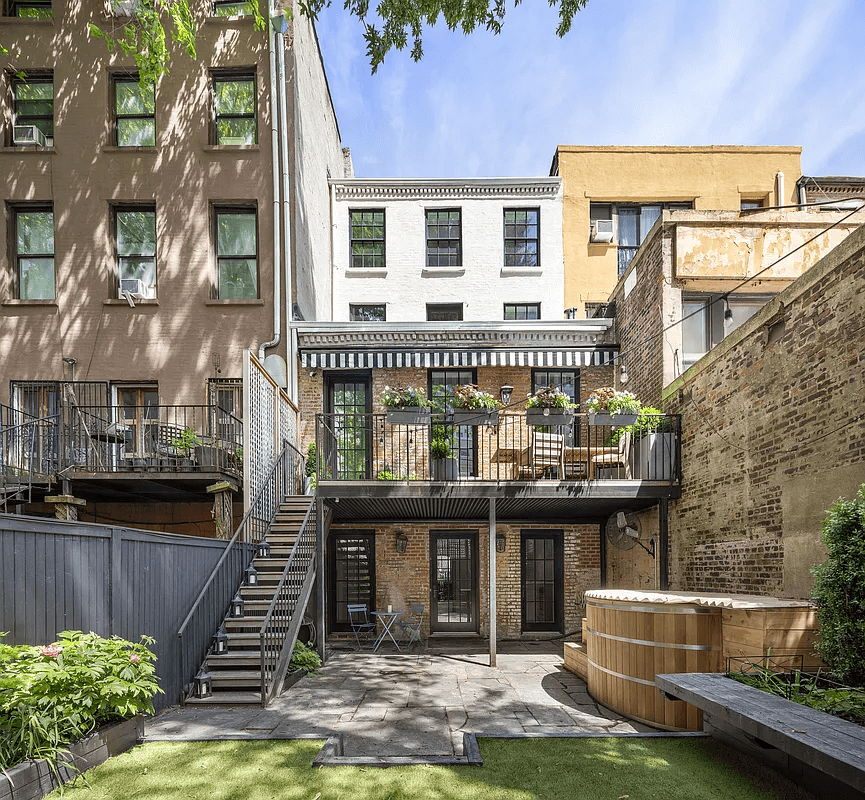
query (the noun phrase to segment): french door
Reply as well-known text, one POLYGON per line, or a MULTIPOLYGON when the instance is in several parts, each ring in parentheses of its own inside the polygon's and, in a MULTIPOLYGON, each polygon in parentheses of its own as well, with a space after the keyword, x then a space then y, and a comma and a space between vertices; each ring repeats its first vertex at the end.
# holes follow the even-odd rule
POLYGON ((564 632, 564 588, 563 535, 561 531, 521 531, 522 631, 547 631, 564 632))
POLYGON ((354 372, 334 372, 325 374, 325 396, 326 424, 324 433, 325 469, 330 471, 334 480, 361 480, 371 478, 372 427, 371 408, 371 376, 369 372, 358 371, 354 372))
POLYGON ((478 628, 478 531, 452 531, 440 532, 430 531, 431 563, 430 585, 431 589, 430 618, 430 628, 432 632, 476 632, 478 628))
POLYGON ((362 604, 367 606, 368 611, 375 610, 375 536, 373 531, 345 531, 331 534, 328 541, 329 583, 328 626, 330 631, 350 631, 351 627, 347 609, 348 604, 362 604))
MULTIPOLYGON (((446 369, 429 369, 428 382, 428 397, 447 413, 453 410, 454 391, 457 385, 476 384, 476 370, 446 369)), ((477 426, 452 426, 459 466, 459 475, 465 477, 477 475, 477 426)))

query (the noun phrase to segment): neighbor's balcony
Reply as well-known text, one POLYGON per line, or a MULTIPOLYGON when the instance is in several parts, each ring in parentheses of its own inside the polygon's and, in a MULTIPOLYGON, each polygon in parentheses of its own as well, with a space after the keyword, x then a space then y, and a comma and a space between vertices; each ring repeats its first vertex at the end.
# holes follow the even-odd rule
MULTIPOLYGON (((321 414, 316 416, 317 482, 376 480, 438 482, 485 481, 651 481, 671 485, 680 483, 680 417, 658 414, 634 428, 604 424, 589 424, 588 414, 577 414, 561 425, 551 416, 549 425, 527 425, 526 413, 498 413, 493 424, 455 424, 452 415, 433 415, 421 424, 392 424, 385 414, 321 414), (443 450, 451 455, 446 458, 432 458, 443 450)), ((479 414, 473 421, 480 423, 484 418, 479 414)))

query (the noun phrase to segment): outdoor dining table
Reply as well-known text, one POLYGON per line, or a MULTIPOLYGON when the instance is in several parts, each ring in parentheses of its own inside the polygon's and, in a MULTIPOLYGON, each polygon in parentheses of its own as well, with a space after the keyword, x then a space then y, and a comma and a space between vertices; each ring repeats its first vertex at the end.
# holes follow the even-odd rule
POLYGON ((601 455, 605 455, 618 454, 618 447, 593 446, 591 447, 579 446, 566 446, 564 449, 564 465, 581 463, 585 464, 587 461, 588 473, 588 480, 593 480, 595 475, 595 466, 594 457, 601 455))
POLYGON ((397 641, 393 636, 391 629, 397 618, 401 616, 402 612, 396 611, 374 611, 370 613, 379 619, 383 627, 373 646, 372 651, 377 651, 386 637, 389 637, 400 652, 401 650, 397 641))

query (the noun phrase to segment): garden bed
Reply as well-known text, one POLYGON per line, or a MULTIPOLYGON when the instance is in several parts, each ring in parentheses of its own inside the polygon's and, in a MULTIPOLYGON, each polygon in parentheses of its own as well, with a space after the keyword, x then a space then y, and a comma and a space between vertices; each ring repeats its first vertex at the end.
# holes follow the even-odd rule
POLYGON ((106 725, 68 748, 69 758, 74 767, 62 767, 58 770, 60 781, 44 759, 24 762, 0 774, 0 800, 37 800, 57 788, 60 784, 74 780, 76 775, 104 762, 110 757, 122 753, 139 743, 144 733, 143 717, 139 715, 130 719, 106 725))

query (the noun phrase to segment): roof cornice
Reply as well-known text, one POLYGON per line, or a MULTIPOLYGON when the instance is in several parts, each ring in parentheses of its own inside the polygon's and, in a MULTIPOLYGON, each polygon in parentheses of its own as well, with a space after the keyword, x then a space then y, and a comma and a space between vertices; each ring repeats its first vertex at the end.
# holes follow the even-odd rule
POLYGON ((529 178, 438 179, 400 179, 390 178, 368 179, 332 179, 328 182, 334 188, 336 200, 357 199, 406 199, 503 197, 526 198, 554 198, 560 190, 562 180, 556 176, 529 178))

